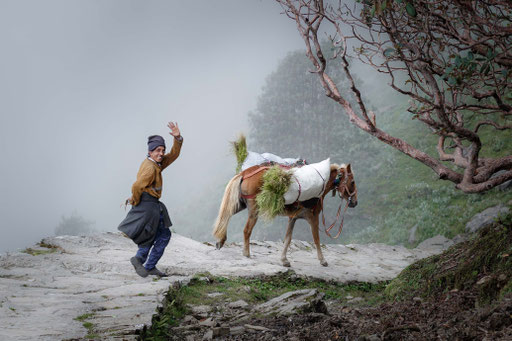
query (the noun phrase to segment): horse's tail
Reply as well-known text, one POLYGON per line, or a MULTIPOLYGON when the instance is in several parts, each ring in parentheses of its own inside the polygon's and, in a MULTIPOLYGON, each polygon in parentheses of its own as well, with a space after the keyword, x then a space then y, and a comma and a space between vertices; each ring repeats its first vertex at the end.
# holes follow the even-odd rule
POLYGON ((242 179, 242 174, 237 174, 230 180, 226 187, 219 211, 216 221, 213 227, 213 234, 216 239, 221 243, 220 248, 224 242, 226 238, 227 232, 227 228, 230 218, 236 213, 241 210, 239 202, 240 198, 240 183, 242 179))

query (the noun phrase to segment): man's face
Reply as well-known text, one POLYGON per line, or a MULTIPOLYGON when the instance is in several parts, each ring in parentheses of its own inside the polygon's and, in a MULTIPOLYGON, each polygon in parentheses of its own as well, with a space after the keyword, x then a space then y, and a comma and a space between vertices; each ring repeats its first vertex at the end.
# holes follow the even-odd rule
POLYGON ((155 160, 155 161, 160 163, 162 160, 165 153, 165 147, 161 146, 160 146, 151 151, 149 151, 149 155, 151 159, 155 160))

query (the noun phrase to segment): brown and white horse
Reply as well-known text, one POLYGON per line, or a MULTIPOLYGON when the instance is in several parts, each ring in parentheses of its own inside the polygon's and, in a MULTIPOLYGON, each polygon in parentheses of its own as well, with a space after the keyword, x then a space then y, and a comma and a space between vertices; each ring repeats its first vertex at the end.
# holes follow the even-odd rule
MULTIPOLYGON (((263 175, 268 167, 254 166, 234 176, 229 182, 225 190, 217 219, 213 227, 213 234, 217 241, 217 250, 223 246, 227 237, 227 229, 230 218, 247 207, 249 211, 244 231, 244 256, 250 257, 250 236, 258 218, 258 207, 255 199, 263 183, 263 175)), ((355 207, 357 203, 357 190, 350 164, 340 166, 336 164, 331 164, 330 176, 326 184, 325 189, 321 197, 285 206, 284 215, 289 217, 288 227, 284 241, 284 248, 282 252, 281 259, 283 266, 289 267, 290 263, 286 257, 287 251, 291 241, 294 226, 297 219, 304 219, 310 224, 319 262, 324 266, 328 266, 328 262, 324 259, 320 245, 319 230, 319 217, 322 210, 324 197, 331 191, 333 196, 338 193, 341 198, 347 200, 348 207, 355 207)))

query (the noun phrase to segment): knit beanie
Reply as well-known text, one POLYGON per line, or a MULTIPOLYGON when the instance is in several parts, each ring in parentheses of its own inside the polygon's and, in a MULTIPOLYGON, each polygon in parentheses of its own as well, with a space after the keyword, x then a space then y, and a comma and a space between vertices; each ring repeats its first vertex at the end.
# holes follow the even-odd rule
POLYGON ((148 151, 152 151, 156 149, 157 147, 162 146, 165 148, 165 140, 159 135, 153 135, 148 137, 148 151))

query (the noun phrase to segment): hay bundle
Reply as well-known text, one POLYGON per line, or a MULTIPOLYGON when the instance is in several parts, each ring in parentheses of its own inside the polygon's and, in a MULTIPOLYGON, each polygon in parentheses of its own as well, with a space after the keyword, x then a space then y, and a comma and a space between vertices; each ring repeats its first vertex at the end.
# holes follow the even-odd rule
POLYGON ((259 212, 262 217, 269 220, 274 218, 279 214, 283 212, 285 204, 284 195, 290 186, 292 174, 284 170, 277 165, 266 171, 263 177, 263 184, 260 193, 257 195, 256 200, 259 208, 259 212))
POLYGON ((235 154, 237 160, 237 164, 236 173, 240 173, 241 169, 243 163, 247 157, 248 153, 247 149, 246 138, 244 134, 240 134, 238 140, 234 141, 231 142, 233 151, 235 154))

